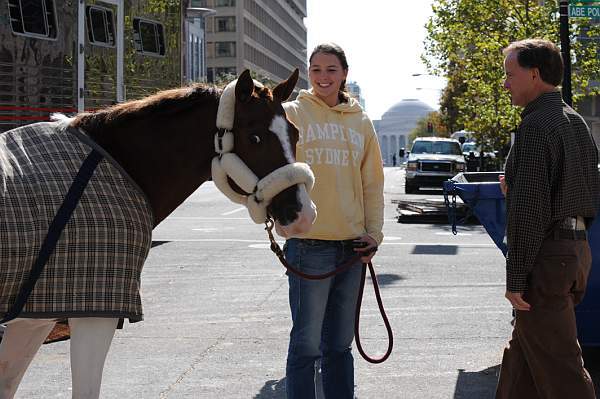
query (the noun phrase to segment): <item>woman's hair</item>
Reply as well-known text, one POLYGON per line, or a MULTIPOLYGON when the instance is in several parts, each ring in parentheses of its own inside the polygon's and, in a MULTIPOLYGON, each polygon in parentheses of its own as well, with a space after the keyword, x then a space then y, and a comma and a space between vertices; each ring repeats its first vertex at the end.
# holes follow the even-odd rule
POLYGON ((552 85, 557 86, 561 83, 563 76, 563 69, 564 71, 563 60, 559 48, 553 43, 547 40, 541 39, 527 39, 511 43, 503 52, 506 56, 510 53, 516 51, 518 64, 522 67, 527 68, 538 68, 541 77, 543 81, 552 85))
MULTIPOLYGON (((314 56, 319 53, 331 54, 337 57, 341 65, 344 70, 348 70, 348 64, 346 56, 344 50, 338 45, 334 43, 324 43, 316 46, 313 50, 309 58, 309 64, 311 63, 314 56)), ((346 89, 345 80, 343 80, 340 87, 339 91, 338 96, 340 102, 348 102, 350 96, 346 89)))

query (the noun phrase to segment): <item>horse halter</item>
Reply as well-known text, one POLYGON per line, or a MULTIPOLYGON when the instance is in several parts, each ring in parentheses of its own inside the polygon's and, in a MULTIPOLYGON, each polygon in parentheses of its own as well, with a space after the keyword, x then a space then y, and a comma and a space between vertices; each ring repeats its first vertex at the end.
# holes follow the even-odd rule
MULTIPOLYGON (((285 189, 294 185, 303 185, 308 194, 312 189, 314 184, 314 176, 309 166, 305 163, 297 162, 285 165, 273 171, 260 180, 254 173, 233 151, 234 143, 233 126, 235 103, 235 88, 237 79, 227 85, 220 98, 218 107, 216 125, 218 129, 214 139, 215 149, 218 155, 213 158, 211 166, 212 179, 219 190, 233 202, 246 206, 253 221, 258 224, 266 223, 267 217, 267 207, 275 196, 285 189), (239 194, 233 190, 228 181, 228 176, 243 190, 251 194, 247 195, 239 194)), ((259 82, 254 81, 255 86, 262 87, 259 82)))

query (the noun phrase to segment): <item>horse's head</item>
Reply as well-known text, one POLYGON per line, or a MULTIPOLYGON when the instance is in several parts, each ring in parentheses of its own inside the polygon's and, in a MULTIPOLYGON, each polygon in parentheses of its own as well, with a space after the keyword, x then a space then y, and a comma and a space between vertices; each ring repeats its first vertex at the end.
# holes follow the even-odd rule
POLYGON ((220 156, 213 160, 213 179, 221 191, 234 201, 246 205, 253 220, 257 223, 265 222, 268 214, 275 219, 278 233, 286 237, 304 233, 309 230, 316 217, 316 209, 308 195, 314 182, 314 177, 307 164, 295 162, 295 147, 298 140, 298 129, 287 120, 282 104, 292 93, 298 78, 298 70, 294 71, 288 79, 278 85, 271 91, 252 79, 248 70, 241 74, 237 80, 226 87, 221 97, 217 119, 217 125, 220 129, 215 139, 215 147, 220 156))

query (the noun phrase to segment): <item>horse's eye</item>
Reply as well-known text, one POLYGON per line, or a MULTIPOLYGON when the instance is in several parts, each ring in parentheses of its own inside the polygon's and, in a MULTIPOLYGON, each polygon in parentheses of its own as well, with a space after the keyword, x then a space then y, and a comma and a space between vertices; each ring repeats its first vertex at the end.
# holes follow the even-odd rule
POLYGON ((257 135, 251 135, 250 137, 250 141, 254 144, 259 144, 261 141, 260 137, 257 135))

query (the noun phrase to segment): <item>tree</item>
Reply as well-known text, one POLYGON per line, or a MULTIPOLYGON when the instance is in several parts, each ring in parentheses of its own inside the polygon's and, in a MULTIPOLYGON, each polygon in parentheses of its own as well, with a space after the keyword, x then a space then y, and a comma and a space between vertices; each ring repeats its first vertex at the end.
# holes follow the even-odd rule
MULTIPOLYGON (((226 73, 224 74, 220 74, 215 77, 213 84, 218 87, 223 88, 229 83, 238 78, 235 74, 226 73)), ((261 83, 265 86, 270 88, 274 88, 278 83, 262 74, 251 70, 250 73, 252 78, 257 81, 261 83)))
MULTIPOLYGON (((473 132, 474 139, 487 151, 500 148, 510 140, 510 134, 518 125, 520 111, 510 104, 510 97, 503 88, 504 75, 502 50, 512 41, 535 37, 544 38, 559 43, 558 5, 556 0, 539 1, 535 0, 433 0, 433 14, 426 27, 428 32, 423 58, 430 72, 447 78, 447 86, 443 93, 441 101, 441 118, 452 130, 460 128, 473 132)), ((583 97, 600 93, 600 87, 590 85, 591 80, 600 80, 600 61, 598 45, 592 41, 600 36, 600 26, 594 26, 586 19, 571 20, 573 96, 575 106, 583 97)))
POLYGON ((417 126, 412 130, 408 137, 408 141, 409 145, 413 142, 416 137, 426 137, 430 136, 445 137, 449 137, 449 133, 447 128, 442 119, 442 115, 438 111, 433 111, 428 114, 417 122, 417 126), (430 133, 428 126, 429 124, 433 130, 430 133))

